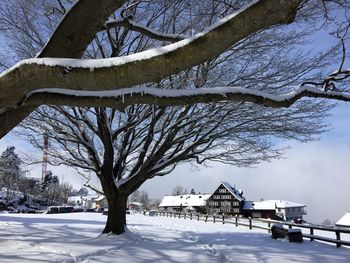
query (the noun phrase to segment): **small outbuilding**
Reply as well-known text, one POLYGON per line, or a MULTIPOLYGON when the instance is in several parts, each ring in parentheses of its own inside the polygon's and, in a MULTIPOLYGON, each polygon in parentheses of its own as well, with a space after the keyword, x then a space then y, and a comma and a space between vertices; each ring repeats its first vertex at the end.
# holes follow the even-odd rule
POLYGON ((347 212, 340 220, 336 222, 336 226, 341 227, 346 227, 350 228, 350 212, 347 212))

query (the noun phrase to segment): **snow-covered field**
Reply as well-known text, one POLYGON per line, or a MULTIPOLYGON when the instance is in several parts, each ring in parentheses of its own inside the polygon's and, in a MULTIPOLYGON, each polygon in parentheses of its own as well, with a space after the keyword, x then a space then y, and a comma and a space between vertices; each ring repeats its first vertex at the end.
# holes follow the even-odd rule
POLYGON ((56 215, 44 214, 0 214, 0 262, 127 262, 131 263, 140 262, 257 262, 350 262, 350 248, 337 248, 333 245, 305 240, 302 244, 290 243, 283 240, 273 240, 267 232, 256 230, 250 230, 244 227, 237 227, 227 224, 198 222, 194 220, 160 217, 154 217, 137 214, 128 216, 129 230, 123 236, 99 236, 107 217, 100 214, 90 213, 77 213, 56 215))

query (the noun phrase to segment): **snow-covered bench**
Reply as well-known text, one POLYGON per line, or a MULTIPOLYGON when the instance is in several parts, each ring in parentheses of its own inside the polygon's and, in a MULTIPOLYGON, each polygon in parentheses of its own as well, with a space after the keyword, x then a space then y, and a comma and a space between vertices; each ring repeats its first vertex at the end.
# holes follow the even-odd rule
POLYGON ((302 233, 300 229, 288 229, 284 228, 282 224, 278 223, 275 223, 271 228, 272 237, 273 239, 282 238, 288 238, 289 242, 303 242, 303 240, 302 233))

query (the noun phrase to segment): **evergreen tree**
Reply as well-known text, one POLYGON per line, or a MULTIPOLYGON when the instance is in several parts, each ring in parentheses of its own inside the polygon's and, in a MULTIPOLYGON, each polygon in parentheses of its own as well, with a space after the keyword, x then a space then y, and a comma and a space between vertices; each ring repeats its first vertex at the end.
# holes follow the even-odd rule
POLYGON ((18 190, 20 177, 21 177, 22 173, 20 166, 21 164, 21 160, 15 152, 15 148, 14 146, 10 146, 1 154, 0 159, 0 181, 1 186, 3 186, 7 188, 7 193, 9 196, 10 190, 18 190))
POLYGON ((54 175, 53 175, 52 171, 48 171, 44 178, 44 179, 41 186, 42 194, 43 198, 45 198, 48 205, 52 204, 54 200, 58 200, 59 198, 59 190, 58 192, 59 184, 59 180, 58 176, 54 175))

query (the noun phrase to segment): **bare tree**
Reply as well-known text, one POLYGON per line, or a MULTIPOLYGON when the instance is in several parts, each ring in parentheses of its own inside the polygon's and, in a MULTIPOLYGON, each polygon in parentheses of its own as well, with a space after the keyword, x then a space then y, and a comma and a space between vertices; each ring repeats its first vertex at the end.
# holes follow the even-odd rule
MULTIPOLYGON (((78 2, 71 8, 36 59, 22 62, 0 76, 0 107, 7 107, 2 112, 5 121, 1 133, 6 133, 9 128, 42 103, 82 106, 81 108, 52 106, 39 108, 23 124, 24 134, 36 146, 41 148, 41 132, 46 132, 50 138, 50 162, 55 165, 63 164, 95 173, 100 180, 102 189, 108 200, 109 212, 104 232, 123 233, 126 222, 125 215, 127 197, 149 179, 168 174, 181 162, 193 162, 200 164, 210 161, 246 166, 279 157, 282 151, 274 146, 278 138, 308 141, 325 129, 322 120, 330 106, 322 100, 296 100, 306 96, 327 97, 348 100, 343 93, 313 89, 320 85, 329 88, 334 81, 325 82, 322 70, 330 65, 329 59, 337 53, 335 48, 321 54, 294 51, 311 31, 310 22, 305 30, 272 26, 293 21, 298 8, 300 13, 297 22, 307 25, 305 18, 319 18, 316 12, 321 6, 294 0, 286 1, 261 0, 253 3, 235 15, 225 16, 250 1, 201 1, 201 5, 191 4, 187 1, 104 1, 103 9, 92 0, 78 2), (78 60, 38 59, 43 56, 76 58, 82 56, 95 59, 84 61, 78 60), (298 93, 283 95, 295 89, 294 85, 310 79, 298 93), (82 93, 48 89, 54 88, 93 90, 88 93, 82 93), (7 90, 18 91, 25 97, 19 98, 8 96, 7 90), (165 44, 194 35, 196 36, 170 46, 165 44), (82 24, 72 22, 77 15, 81 15, 82 24), (119 89, 115 92, 94 92, 94 90, 119 89), (201 34, 195 34, 214 24, 211 29, 201 34), (112 21, 104 23, 115 10, 112 21), (278 108, 274 109, 259 106, 259 104, 278 108), (83 12, 88 10, 90 15, 86 17, 83 12), (144 53, 139 53, 150 48, 156 48, 144 53), (96 106, 114 106, 114 108, 105 108, 96 106), (141 84, 131 89, 120 89, 133 86, 141 84), (214 23, 226 16, 218 25, 214 23)), ((344 74, 342 69, 334 77, 344 74)), ((33 27, 32 32, 41 33, 33 27)))
POLYGON ((184 189, 181 185, 177 185, 177 187, 176 185, 172 191, 172 195, 181 195, 186 194, 188 193, 187 189, 184 189))
POLYGON ((70 184, 66 182, 62 183, 61 182, 59 190, 60 192, 59 197, 61 198, 61 202, 65 204, 69 203, 68 202, 69 195, 72 191, 73 190, 73 186, 70 184))

